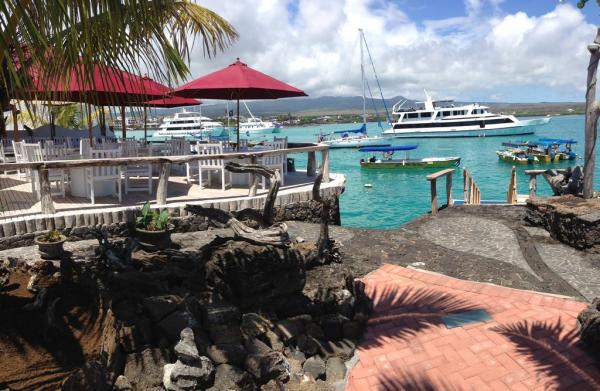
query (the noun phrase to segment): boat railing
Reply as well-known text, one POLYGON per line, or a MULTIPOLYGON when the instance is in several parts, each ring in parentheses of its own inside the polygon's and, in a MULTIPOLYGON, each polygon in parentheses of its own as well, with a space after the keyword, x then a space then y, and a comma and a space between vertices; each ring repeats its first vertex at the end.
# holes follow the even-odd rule
MULTIPOLYGON (((530 177, 529 182, 529 199, 533 199, 536 198, 537 184, 537 175, 543 174, 548 170, 525 170, 525 174, 529 176, 530 177)), ((564 173, 568 171, 565 169, 556 169, 553 171, 555 171, 559 173, 564 173)))
POLYGON ((472 204, 481 204, 481 192, 476 182, 472 176, 466 168, 464 168, 463 175, 463 183, 464 203, 465 205, 472 204))
POLYGON ((507 194, 507 203, 510 204, 517 204, 518 200, 517 189, 516 168, 514 165, 512 168, 507 194))
MULTIPOLYGON (((22 169, 37 171, 38 187, 40 194, 41 210, 42 214, 54 214, 56 210, 52 198, 49 177, 49 169, 67 169, 91 167, 130 166, 157 164, 160 168, 158 186, 156 193, 156 205, 165 205, 167 198, 167 188, 172 164, 179 165, 204 160, 210 160, 221 159, 230 161, 235 160, 248 160, 253 164, 257 164, 259 158, 267 156, 280 155, 287 155, 295 153, 307 153, 307 176, 316 176, 317 165, 316 152, 320 151, 322 155, 321 168, 323 176, 323 182, 329 182, 329 147, 325 144, 301 143, 290 143, 286 149, 239 152, 233 152, 218 154, 206 155, 156 156, 129 157, 92 159, 60 160, 12 163, 0 163, 0 172, 15 171, 22 169)), ((252 179, 249 196, 256 196, 256 180, 252 179)))
POLYGON ((453 203, 452 194, 452 176, 455 170, 454 167, 450 169, 445 169, 429 175, 425 178, 430 182, 431 190, 431 215, 436 216, 438 211, 437 190, 437 181, 439 178, 446 177, 446 205, 450 207, 453 203))

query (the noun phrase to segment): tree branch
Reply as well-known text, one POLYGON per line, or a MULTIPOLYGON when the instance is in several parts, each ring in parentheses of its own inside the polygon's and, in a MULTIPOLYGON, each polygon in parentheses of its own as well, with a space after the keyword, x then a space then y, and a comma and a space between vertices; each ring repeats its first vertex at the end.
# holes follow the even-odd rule
POLYGON ((247 226, 228 213, 222 210, 213 208, 205 208, 201 206, 188 204, 185 209, 191 213, 217 221, 225 225, 233 230, 235 238, 247 241, 254 244, 263 245, 271 245, 281 247, 287 247, 290 243, 289 236, 287 232, 287 226, 283 223, 274 225, 267 229, 256 230, 247 226))
POLYGON ((272 170, 260 165, 250 164, 242 164, 231 162, 226 164, 225 168, 229 171, 237 173, 248 173, 262 176, 269 179, 270 184, 270 188, 266 198, 263 213, 263 220, 265 225, 269 226, 273 224, 274 214, 274 207, 281 181, 281 175, 279 170, 272 170))

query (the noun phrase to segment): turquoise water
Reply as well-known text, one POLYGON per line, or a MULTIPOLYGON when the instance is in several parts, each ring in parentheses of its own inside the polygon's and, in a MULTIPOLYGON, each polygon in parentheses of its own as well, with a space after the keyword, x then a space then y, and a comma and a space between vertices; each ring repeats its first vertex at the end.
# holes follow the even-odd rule
MULTIPOLYGON (((346 174, 346 190, 341 199, 341 209, 342 225, 365 228, 392 228, 397 227, 430 210, 430 184, 424 177, 433 171, 413 170, 365 170, 360 168, 359 159, 367 156, 353 149, 335 149, 330 151, 331 171, 346 174), (373 188, 365 188, 364 184, 371 184, 373 188)), ((583 154, 584 116, 564 116, 552 118, 549 124, 537 127, 536 135, 528 136, 480 138, 392 140, 393 144, 419 143, 419 148, 411 153, 411 157, 448 156, 458 156, 462 158, 461 167, 466 167, 472 173, 480 188, 483 200, 505 200, 512 165, 499 160, 495 154, 503 142, 511 140, 537 139, 541 137, 574 138, 580 142, 576 149, 579 155, 583 154)), ((357 128, 361 124, 345 124, 308 127, 296 127, 284 128, 279 136, 288 136, 290 141, 315 141, 317 132, 357 128)), ((528 194, 528 178, 522 171, 529 169, 556 167, 567 167, 575 162, 571 161, 554 164, 517 166, 518 194, 528 194)), ((453 182, 453 190, 454 198, 462 198, 462 173, 456 173, 453 182)), ((543 178, 538 177, 538 194, 551 194, 551 190, 543 178)), ((297 169, 306 169, 306 154, 299 154, 295 157, 297 169)), ((376 123, 368 123, 369 134, 376 134, 382 132, 376 123)), ((439 198, 445 198, 445 180, 438 184, 439 198)), ((596 186, 600 185, 600 164, 597 165, 596 186)), ((134 131, 129 134, 139 136, 134 131)), ((580 159, 576 164, 583 164, 580 159)))

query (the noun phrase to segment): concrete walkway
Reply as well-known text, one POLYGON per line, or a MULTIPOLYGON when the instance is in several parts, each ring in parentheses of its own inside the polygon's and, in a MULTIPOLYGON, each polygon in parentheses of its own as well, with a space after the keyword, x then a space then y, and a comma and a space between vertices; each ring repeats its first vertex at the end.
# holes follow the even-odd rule
POLYGON ((587 305, 564 297, 502 287, 494 285, 460 280, 435 273, 386 264, 363 278, 375 303, 375 312, 369 323, 365 337, 359 348, 360 362, 351 372, 347 391, 380 390, 442 390, 447 391, 478 390, 600 390, 600 373, 591 358, 576 346, 576 315, 587 305), (466 313, 489 314, 488 320, 477 321, 449 329, 444 322, 453 320, 452 314, 466 313))

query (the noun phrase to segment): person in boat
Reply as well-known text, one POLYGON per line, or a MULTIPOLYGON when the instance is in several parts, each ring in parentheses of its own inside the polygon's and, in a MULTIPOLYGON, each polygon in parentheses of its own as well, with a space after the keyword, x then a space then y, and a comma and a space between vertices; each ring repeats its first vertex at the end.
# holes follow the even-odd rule
POLYGON ((369 162, 371 163, 375 163, 377 160, 376 156, 373 156, 369 158, 369 162))

